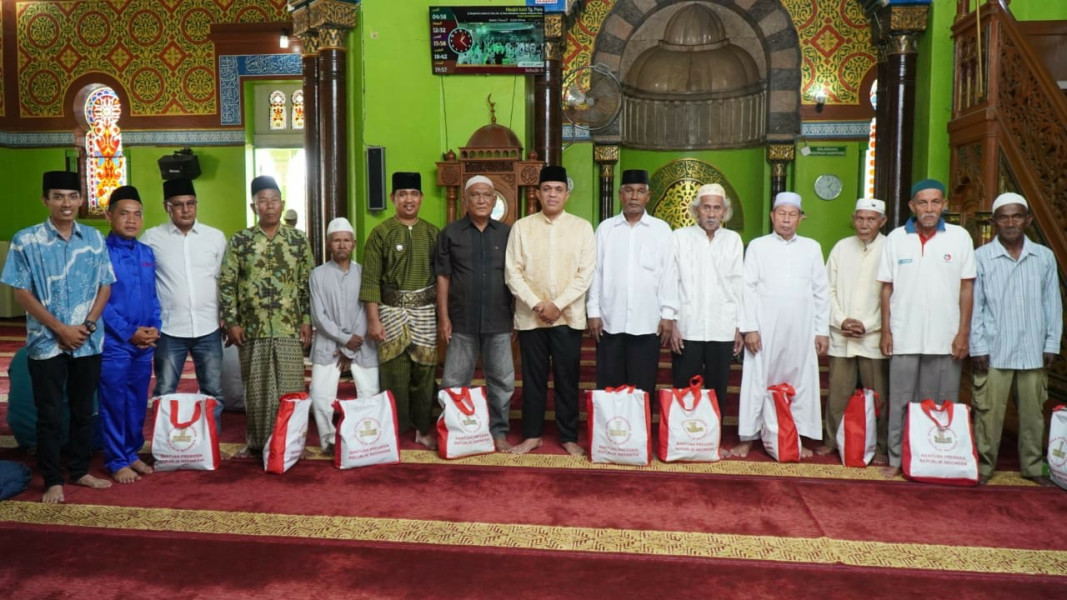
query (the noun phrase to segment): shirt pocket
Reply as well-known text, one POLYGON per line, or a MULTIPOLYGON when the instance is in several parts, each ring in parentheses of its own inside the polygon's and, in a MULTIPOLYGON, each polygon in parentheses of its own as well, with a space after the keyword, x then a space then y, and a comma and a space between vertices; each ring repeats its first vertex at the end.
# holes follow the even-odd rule
POLYGON ((639 252, 638 263, 642 269, 653 271, 657 269, 659 261, 659 257, 658 253, 649 249, 644 250, 639 252))

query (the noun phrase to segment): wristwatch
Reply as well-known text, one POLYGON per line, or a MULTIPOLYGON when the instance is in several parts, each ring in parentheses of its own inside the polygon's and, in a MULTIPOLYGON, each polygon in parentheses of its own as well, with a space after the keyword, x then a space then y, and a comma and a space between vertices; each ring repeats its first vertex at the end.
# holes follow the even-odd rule
POLYGON ((92 320, 86 319, 83 324, 89 332, 91 334, 95 333, 97 327, 96 322, 92 320))

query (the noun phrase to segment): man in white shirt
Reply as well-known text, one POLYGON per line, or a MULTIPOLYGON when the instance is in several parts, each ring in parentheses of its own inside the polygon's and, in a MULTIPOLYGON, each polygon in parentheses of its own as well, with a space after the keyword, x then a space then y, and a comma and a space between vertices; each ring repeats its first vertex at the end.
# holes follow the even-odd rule
MULTIPOLYGON (((829 297, 821 246, 814 240, 795 235, 803 215, 800 196, 792 192, 781 192, 775 198, 771 213, 774 232, 751 241, 745 257, 741 328, 746 351, 743 368, 739 413, 739 445, 730 453, 737 457, 747 457, 752 441, 759 438, 762 422, 762 405, 769 386, 785 383, 791 384, 796 393, 790 407, 799 435, 817 440, 822 438, 818 357, 826 354, 829 344, 828 331, 829 297)), ((811 457, 812 451, 801 447, 801 457, 811 457)))
POLYGON ((958 401, 962 360, 968 356, 976 266, 973 242, 967 231, 958 226, 945 223, 941 216, 946 204, 944 184, 928 178, 914 185, 909 206, 913 215, 904 225, 895 229, 887 236, 877 277, 883 284, 881 348, 883 354, 890 357, 890 391, 888 425, 889 466, 883 470, 886 476, 897 476, 901 463, 901 447, 905 415, 909 403, 932 399, 939 404, 945 400, 958 401))
POLYGON ((156 286, 161 308, 162 326, 154 357, 156 383, 153 396, 176 392, 187 355, 192 355, 200 392, 217 400, 215 416, 217 427, 221 428, 221 415, 224 403, 221 380, 222 362, 222 337, 218 312, 217 279, 226 244, 225 235, 219 230, 197 221, 197 197, 192 181, 187 179, 174 179, 163 182, 164 207, 170 217, 170 222, 148 229, 139 240, 153 249, 156 259, 156 286))
MULTIPOLYGON (((836 450, 836 435, 847 404, 858 384, 875 392, 881 402, 888 402, 888 361, 879 348, 881 325, 881 284, 876 278, 885 239, 879 230, 886 223, 885 202, 876 199, 862 198, 857 200, 852 219, 856 234, 841 240, 831 250, 827 263, 830 303, 829 387, 824 422, 824 445, 814 452, 824 456, 836 450)), ((872 464, 881 465, 889 464, 886 453, 886 411, 882 410, 877 425, 877 449, 872 464)))
POLYGON ((550 361, 554 379, 554 404, 561 445, 570 455, 584 455, 584 450, 577 444, 579 371, 582 334, 586 327, 586 293, 591 283, 596 257, 595 235, 589 222, 563 211, 569 195, 566 170, 562 167, 549 165, 542 168, 536 193, 541 211, 518 220, 512 228, 505 256, 505 281, 516 299, 514 323, 519 337, 523 386, 522 411, 522 442, 510 449, 510 453, 523 454, 542 446, 550 361))
POLYGON ((739 234, 722 226, 732 217, 732 204, 721 184, 707 184, 699 188, 689 210, 697 224, 673 231, 674 259, 678 284, 679 308, 677 321, 671 335, 672 365, 672 385, 676 388, 686 388, 694 375, 702 375, 705 388, 713 389, 719 402, 725 402, 727 391, 731 357, 742 350, 742 340, 739 329, 743 275, 743 244, 739 234))
POLYGON ((622 213, 604 221, 596 229, 596 263, 586 305, 589 332, 597 342, 596 359, 596 389, 633 384, 654 398, 661 342, 665 347, 669 340, 678 308, 677 282, 674 272, 673 250, 670 225, 648 214, 644 209, 649 199, 648 172, 641 170, 625 170, 619 195, 622 213))
POLYGON ((309 392, 323 454, 331 454, 336 431, 333 421, 334 412, 332 404, 337 398, 338 383, 342 372, 350 371, 359 397, 364 400, 379 393, 379 377, 377 347, 374 341, 366 339, 367 321, 364 305, 359 299, 363 267, 350 259, 354 244, 354 229, 345 217, 332 219, 327 228, 327 246, 330 256, 328 261, 312 270, 309 281, 311 310, 311 317, 315 330, 310 356, 313 364, 309 392))

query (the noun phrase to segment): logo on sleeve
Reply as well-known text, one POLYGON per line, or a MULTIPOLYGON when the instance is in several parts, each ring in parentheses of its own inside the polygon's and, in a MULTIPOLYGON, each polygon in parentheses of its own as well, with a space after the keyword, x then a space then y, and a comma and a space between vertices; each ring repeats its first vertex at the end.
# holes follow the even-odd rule
POLYGON ((909 264, 913 262, 913 259, 909 258, 903 258, 898 260, 898 265, 904 265, 909 264))
POLYGON ((947 253, 943 255, 943 261, 947 263, 952 261, 952 255, 948 253, 947 253))

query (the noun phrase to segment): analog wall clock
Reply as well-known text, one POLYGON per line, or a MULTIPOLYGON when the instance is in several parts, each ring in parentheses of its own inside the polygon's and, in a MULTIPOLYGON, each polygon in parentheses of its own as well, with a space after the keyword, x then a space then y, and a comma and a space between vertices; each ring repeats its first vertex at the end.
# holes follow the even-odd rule
POLYGON ((835 175, 831 174, 823 174, 816 179, 814 185, 814 190, 817 196, 822 199, 827 201, 836 199, 842 194, 843 186, 841 179, 835 175))

